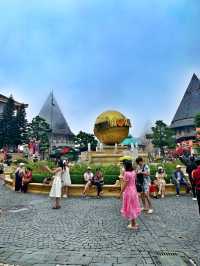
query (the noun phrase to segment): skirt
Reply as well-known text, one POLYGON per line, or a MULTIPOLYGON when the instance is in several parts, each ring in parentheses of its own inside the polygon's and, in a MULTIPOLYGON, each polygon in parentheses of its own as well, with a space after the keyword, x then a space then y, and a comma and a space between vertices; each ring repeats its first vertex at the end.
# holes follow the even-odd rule
POLYGON ((61 192, 62 188, 61 179, 59 176, 55 176, 55 178, 54 178, 51 190, 49 196, 55 198, 61 198, 61 192))
POLYGON ((71 185, 71 181, 70 174, 65 172, 62 174, 62 186, 70 186, 71 185))

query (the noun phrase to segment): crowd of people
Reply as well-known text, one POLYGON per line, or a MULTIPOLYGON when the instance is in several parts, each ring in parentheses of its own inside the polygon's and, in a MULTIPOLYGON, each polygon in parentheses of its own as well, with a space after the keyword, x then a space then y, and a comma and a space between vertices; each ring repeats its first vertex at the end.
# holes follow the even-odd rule
MULTIPOLYGON (((49 196, 55 199, 53 206, 53 209, 57 209, 61 208, 60 201, 61 203, 61 197, 67 198, 68 196, 68 192, 70 185, 71 187, 70 169, 70 165, 68 160, 61 160, 58 162, 58 166, 55 170, 51 170, 47 165, 45 168, 49 173, 53 175, 53 180, 52 185, 49 196)), ((102 188, 104 183, 103 179, 104 181, 103 175, 99 168, 97 169, 95 174, 94 175, 89 166, 84 174, 83 179, 84 177, 85 186, 82 195, 84 198, 89 189, 92 185, 96 186, 97 193, 97 197, 99 198, 103 192, 102 193, 102 188)))
MULTIPOLYGON (((121 192, 123 199, 122 207, 121 212, 124 217, 130 221, 130 223, 128 226, 129 229, 137 230, 139 226, 136 221, 136 220, 143 210, 147 213, 152 215, 153 211, 150 195, 154 196, 160 195, 163 199, 165 196, 166 174, 162 166, 159 167, 154 180, 151 181, 149 168, 147 164, 145 164, 142 158, 138 157, 136 160, 137 167, 134 170, 132 161, 124 161, 124 169, 122 172, 122 180, 123 180, 121 192)), ((193 194, 193 200, 198 200, 199 212, 200 215, 200 158, 195 160, 195 159, 192 155, 187 162, 186 166, 186 171, 189 177, 190 183, 186 179, 180 165, 177 165, 172 177, 172 181, 173 181, 176 187, 176 196, 179 197, 180 195, 180 187, 181 185, 185 186, 187 194, 192 190, 193 194)))
MULTIPOLYGON (((124 160, 120 177, 122 181, 121 192, 121 196, 123 199, 122 207, 121 211, 122 215, 130 221, 128 228, 135 230, 139 227, 136 221, 137 217, 141 214, 142 211, 148 214, 152 214, 154 211, 151 198, 165 198, 166 184, 166 179, 167 175, 163 167, 159 166, 153 180, 150 174, 150 167, 144 161, 142 157, 138 157, 135 162, 124 160)), ((186 178, 181 165, 177 165, 171 179, 176 188, 176 196, 180 197, 180 187, 184 186, 188 194, 192 190, 193 200, 197 200, 199 208, 199 215, 200 213, 200 159, 190 155, 189 159, 181 158, 182 162, 186 165, 186 171, 188 175, 188 179, 186 178)), ((53 209, 57 209, 61 208, 61 198, 67 198, 69 195, 69 187, 71 186, 70 169, 70 164, 68 160, 59 160, 57 168, 53 170, 46 166, 43 168, 51 174, 52 178, 45 178, 44 182, 52 184, 49 196, 54 199, 53 209)), ((98 198, 102 196, 103 191, 104 179, 102 172, 99 168, 93 174, 91 167, 88 166, 86 171, 83 175, 83 179, 85 184, 81 197, 85 197, 89 191, 91 186, 95 186, 96 188, 98 198)), ((26 168, 24 163, 20 163, 15 172, 15 191, 26 193, 28 188, 28 184, 32 182, 32 170, 27 167, 26 168)), ((1 160, 0 165, 0 179, 3 179, 3 163, 1 160)))

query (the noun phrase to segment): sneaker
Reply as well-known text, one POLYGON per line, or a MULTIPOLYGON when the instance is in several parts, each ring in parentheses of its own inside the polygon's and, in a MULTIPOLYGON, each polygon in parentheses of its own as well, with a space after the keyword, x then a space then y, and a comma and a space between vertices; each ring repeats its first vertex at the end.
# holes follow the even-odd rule
POLYGON ((150 214, 151 214, 155 211, 153 209, 149 209, 147 213, 150 214))
POLYGON ((144 208, 145 207, 141 207, 141 211, 143 212, 147 212, 149 210, 144 208))
POLYGON ((179 196, 181 195, 176 195, 177 198, 181 197, 179 196))
POLYGON ((64 198, 68 198, 68 195, 64 194, 63 197, 64 198))
POLYGON ((164 194, 163 196, 162 194, 161 198, 165 198, 164 194))
POLYGON ((193 201, 197 201, 197 198, 193 197, 192 199, 193 201))

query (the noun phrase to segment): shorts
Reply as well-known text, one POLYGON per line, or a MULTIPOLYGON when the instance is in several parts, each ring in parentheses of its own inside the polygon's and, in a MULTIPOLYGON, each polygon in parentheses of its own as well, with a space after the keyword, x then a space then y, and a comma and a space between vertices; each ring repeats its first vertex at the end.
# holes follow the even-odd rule
POLYGON ((149 190, 151 182, 150 177, 144 179, 143 187, 143 191, 141 191, 145 193, 149 192, 149 190))
POLYGON ((139 193, 145 193, 149 192, 149 190, 151 182, 150 177, 146 178, 145 178, 142 184, 141 183, 137 183, 136 186, 138 194, 139 193))

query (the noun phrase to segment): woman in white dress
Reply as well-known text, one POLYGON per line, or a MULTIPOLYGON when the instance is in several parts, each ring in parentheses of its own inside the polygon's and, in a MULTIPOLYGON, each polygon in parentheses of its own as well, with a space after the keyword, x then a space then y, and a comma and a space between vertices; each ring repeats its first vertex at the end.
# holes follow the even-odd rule
POLYGON ((68 196, 69 186, 71 186, 71 182, 70 173, 69 161, 64 160, 63 163, 62 181, 63 189, 63 198, 67 198, 68 196))
POLYGON ((58 166, 58 168, 54 170, 52 170, 47 166, 45 167, 47 171, 51 173, 52 174, 54 174, 54 178, 51 190, 49 195, 50 197, 55 199, 55 202, 53 206, 53 209, 57 209, 61 208, 60 204, 62 188, 62 175, 64 171, 64 168, 63 161, 59 161, 58 166))

